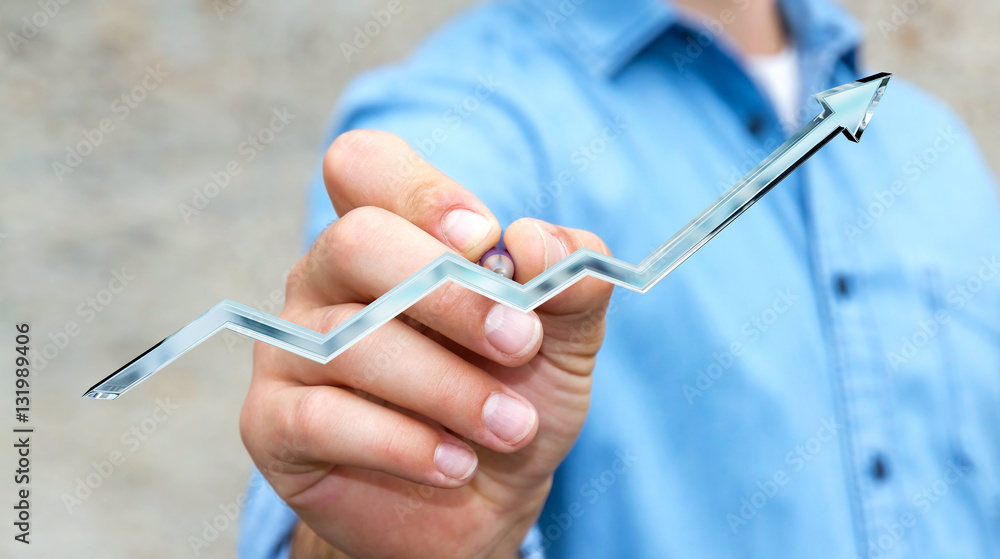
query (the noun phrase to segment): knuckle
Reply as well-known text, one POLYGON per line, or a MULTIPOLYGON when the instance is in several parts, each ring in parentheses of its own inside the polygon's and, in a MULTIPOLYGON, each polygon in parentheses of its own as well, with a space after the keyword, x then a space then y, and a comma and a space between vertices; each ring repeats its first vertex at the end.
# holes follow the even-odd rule
POLYGON ((385 234, 386 228, 390 215, 387 211, 377 207, 369 206, 363 206, 351 210, 330 225, 323 233, 317 241, 315 253, 311 258, 320 258, 328 261, 342 261, 346 259, 351 259, 360 251, 371 244, 373 240, 385 234))
POLYGON ((406 216, 411 216, 419 220, 422 216, 429 215, 443 214, 445 209, 452 204, 449 194, 452 189, 437 177, 433 177, 430 173, 418 170, 405 177, 401 177, 399 188, 401 195, 401 203, 406 216))
POLYGON ((313 329, 322 333, 327 333, 340 325, 364 307, 360 304, 345 304, 332 307, 320 317, 318 324, 313 325, 313 329))
POLYGON ((312 432, 319 427, 325 413, 336 407, 328 405, 326 391, 319 387, 314 387, 307 390, 295 400, 290 410, 280 412, 276 422, 277 430, 280 440, 289 442, 291 448, 303 448, 311 439, 312 432))
MULTIPOLYGON (((274 369, 274 364, 278 355, 275 353, 280 350, 269 344, 254 340, 252 347, 252 358, 254 375, 261 377, 269 377, 273 376, 274 369)), ((282 312, 284 318, 290 313, 282 312)))
POLYGON ((369 390, 380 385, 385 382, 382 375, 395 369, 407 361, 408 352, 414 343, 412 334, 399 336, 370 337, 362 341, 348 352, 357 351, 357 359, 351 359, 352 366, 345 374, 347 384, 357 389, 369 390))
POLYGON ((565 229, 567 247, 572 251, 581 248, 588 248, 611 257, 611 253, 605 242, 596 233, 581 229, 565 229))
POLYGON ((453 364, 443 364, 437 369, 437 373, 432 382, 432 391, 428 394, 433 394, 435 407, 439 409, 462 409, 463 404, 469 404, 467 396, 471 396, 475 390, 470 376, 466 374, 460 367, 453 364))
POLYGON ((373 203, 399 209, 401 214, 410 217, 410 221, 417 221, 424 216, 453 203, 449 195, 454 190, 448 181, 443 179, 439 172, 420 157, 402 138, 384 131, 358 129, 343 133, 332 142, 323 159, 323 177, 335 205, 339 210, 345 198, 341 191, 351 182, 349 178, 358 167, 378 162, 383 171, 381 177, 385 181, 378 190, 372 193, 377 197, 373 203))
POLYGON ((387 133, 363 129, 356 129, 342 133, 331 143, 323 159, 323 173, 328 185, 336 182, 342 172, 347 171, 360 160, 364 160, 371 151, 374 145, 380 141, 387 133))
MULTIPOLYGON (((426 305, 421 305, 420 322, 426 323, 429 321, 436 324, 445 319, 456 316, 464 316, 469 313, 460 312, 464 309, 469 309, 473 307, 472 292, 457 283, 449 281, 445 283, 434 292, 433 296, 429 297, 426 305)), ((485 319, 485 311, 483 314, 480 318, 485 319)))
POLYGON ((612 256, 612 253, 610 249, 601 237, 594 233, 588 231, 584 231, 586 241, 585 246, 591 247, 595 250, 607 256, 612 256))
POLYGON ((341 234, 351 237, 355 237, 380 231, 386 226, 387 222, 391 220, 393 214, 387 210, 376 206, 361 206, 350 211, 332 225, 340 224, 341 234))
POLYGON ((309 275, 316 265, 316 261, 313 255, 312 250, 295 264, 290 270, 286 279, 285 292, 285 301, 293 300, 295 294, 301 291, 308 283, 308 279, 309 275))
POLYGON ((341 190, 344 186, 351 183, 346 178, 350 176, 357 167, 369 164, 380 151, 384 152, 399 151, 403 149, 411 151, 405 141, 393 134, 383 131, 364 129, 356 129, 342 133, 332 142, 324 156, 322 166, 324 181, 334 200, 335 205, 342 199, 341 190))
POLYGON ((409 461, 410 449, 410 439, 407 435, 409 431, 405 422, 401 420, 395 428, 382 430, 370 443, 374 448, 371 449, 375 455, 381 457, 391 463, 401 464, 409 461))

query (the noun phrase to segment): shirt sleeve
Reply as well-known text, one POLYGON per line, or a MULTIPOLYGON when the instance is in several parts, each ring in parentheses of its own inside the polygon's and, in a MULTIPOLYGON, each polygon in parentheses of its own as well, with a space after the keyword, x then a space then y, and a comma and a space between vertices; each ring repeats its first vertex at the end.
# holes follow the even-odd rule
POLYGON ((246 493, 246 498, 240 518, 240 533, 237 552, 238 559, 289 559, 292 533, 298 521, 297 516, 273 490, 256 468, 253 468, 246 493))
POLYGON ((545 559, 542 534, 539 527, 536 523, 526 536, 520 548, 520 553, 521 559, 545 559))

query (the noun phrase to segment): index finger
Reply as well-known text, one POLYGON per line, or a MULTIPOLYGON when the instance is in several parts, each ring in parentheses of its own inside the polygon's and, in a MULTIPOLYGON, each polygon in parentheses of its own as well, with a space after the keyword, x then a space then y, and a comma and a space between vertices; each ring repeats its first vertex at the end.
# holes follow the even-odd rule
POLYGON ((390 133, 372 130, 353 130, 340 135, 329 148, 323 162, 323 174, 328 193, 339 216, 359 207, 372 206, 383 208, 408 220, 470 260, 475 261, 499 241, 501 228, 497 219, 476 196, 429 164, 402 139, 390 133))

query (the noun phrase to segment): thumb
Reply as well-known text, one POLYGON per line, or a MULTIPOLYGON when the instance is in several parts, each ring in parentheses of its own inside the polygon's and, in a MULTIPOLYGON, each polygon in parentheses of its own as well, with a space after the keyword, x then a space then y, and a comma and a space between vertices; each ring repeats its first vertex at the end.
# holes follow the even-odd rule
MULTIPOLYGON (((585 277, 537 308, 536 312, 542 321, 544 336, 541 352, 567 370, 580 370, 589 372, 593 365, 592 361, 602 342, 605 328, 605 316, 613 287, 610 283, 591 277, 585 277)), ((557 226, 540 220, 526 218, 513 222, 504 233, 504 243, 515 263, 515 280, 520 283, 527 282, 579 249, 586 248, 609 255, 610 251, 598 236, 588 231, 557 226)))

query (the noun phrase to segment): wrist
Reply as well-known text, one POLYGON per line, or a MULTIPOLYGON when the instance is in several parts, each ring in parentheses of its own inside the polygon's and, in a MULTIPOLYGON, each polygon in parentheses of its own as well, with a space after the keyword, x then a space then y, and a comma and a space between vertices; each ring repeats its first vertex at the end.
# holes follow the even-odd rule
MULTIPOLYGON (((551 475, 542 485, 524 493, 517 501, 516 509, 497 513, 497 531, 493 537, 493 543, 487 552, 479 555, 480 559, 519 559, 521 546, 540 514, 548 495, 552 480, 551 475)), ((351 556, 337 549, 314 532, 306 523, 299 520, 292 534, 290 559, 353 559, 351 556)))

